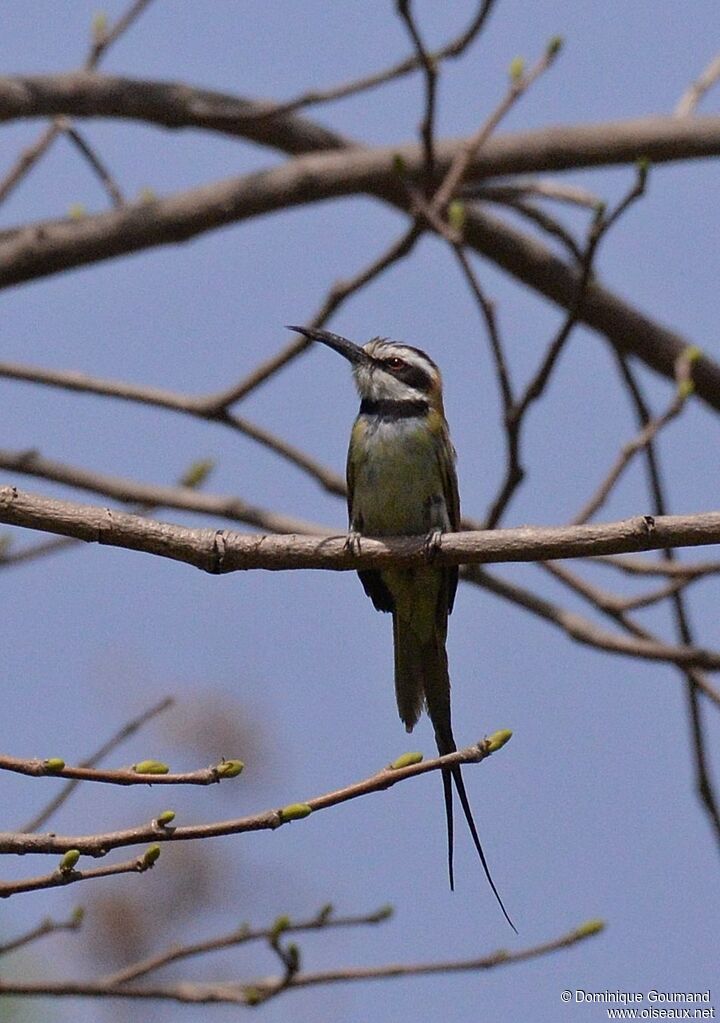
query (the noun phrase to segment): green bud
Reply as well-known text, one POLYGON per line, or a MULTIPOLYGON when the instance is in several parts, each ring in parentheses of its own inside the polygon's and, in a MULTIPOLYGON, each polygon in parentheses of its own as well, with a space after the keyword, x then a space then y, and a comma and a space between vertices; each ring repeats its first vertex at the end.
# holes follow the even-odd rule
POLYGON ((334 911, 334 907, 332 903, 328 903, 322 906, 317 915, 317 921, 322 924, 328 922, 334 911))
POLYGON ((291 920, 288 914, 284 914, 277 917, 271 928, 271 937, 276 940, 291 924, 291 920))
POLYGON ((61 859, 59 865, 59 869, 61 873, 68 873, 72 871, 80 859, 80 851, 76 849, 71 849, 66 852, 61 859))
POLYGON ((207 458, 198 460, 192 463, 181 477, 179 482, 180 486, 191 488, 197 488, 205 482, 214 468, 216 463, 213 459, 207 458))
POLYGON ((138 195, 138 202, 148 204, 157 201, 157 194, 154 189, 147 187, 140 188, 138 195))
POLYGON ((285 950, 285 955, 286 967, 290 973, 297 973, 300 967, 300 951, 298 945, 294 943, 290 943, 285 950))
POLYGON ((172 823, 176 816, 175 811, 167 810, 160 813, 156 819, 156 823, 163 828, 172 823))
POLYGON ((245 987, 243 991, 245 1002, 248 1006, 254 1006, 260 1004, 263 999, 263 994, 257 987, 245 987))
POLYGON ((493 753, 500 749, 509 741, 512 736, 512 730, 500 730, 489 736, 487 740, 489 753, 493 753))
POLYGON ((593 205, 594 221, 596 225, 600 224, 606 214, 607 208, 607 203, 603 200, 597 200, 593 205))
POLYGON ((695 389, 695 385, 692 379, 684 379, 678 384, 677 392, 679 397, 684 400, 694 393, 695 389))
POLYGON ((406 752, 397 758, 389 765, 391 770, 398 770, 422 762, 423 758, 423 754, 419 752, 406 752))
POLYGON ((304 818, 311 814, 312 808, 306 803, 290 804, 283 808, 279 811, 280 817, 283 823, 304 818))
POLYGON ((466 220, 466 211, 465 204, 459 200, 454 200, 449 204, 448 211, 448 222, 453 230, 460 234, 463 232, 466 220))
POLYGON ((516 56, 510 63, 508 70, 508 72, 511 82, 515 84, 519 83, 523 78, 525 70, 525 59, 521 56, 516 56))
POLYGON ((61 772, 65 767, 65 761, 61 758, 55 757, 47 759, 43 762, 43 766, 46 772, 51 774, 61 772))
POLYGON ((693 363, 703 357, 703 351, 698 345, 690 345, 685 348, 681 356, 688 362, 693 363))
POLYGON ((399 176, 404 175, 406 168, 405 160, 400 153, 394 153, 392 159, 392 169, 395 174, 399 176))
POLYGON ((373 915, 373 919, 378 922, 386 920, 392 917, 395 911, 393 905, 387 904, 380 907, 377 912, 373 915))
POLYGON ((71 917, 71 925, 74 927, 79 927, 84 919, 85 913, 85 909, 81 906, 77 906, 73 911, 71 917))
POLYGON ((244 769, 244 763, 239 760, 225 760, 215 767, 217 775, 222 778, 233 778, 238 776, 244 769))
POLYGON ((87 207, 82 203, 77 202, 70 205, 67 215, 69 219, 76 220, 81 219, 87 215, 87 207))
POLYGON ((646 157, 641 157, 636 162, 636 169, 642 185, 643 187, 644 185, 651 166, 650 160, 646 157))
POLYGON ((159 858, 161 853, 161 848, 159 844, 154 843, 147 848, 142 858, 142 864, 143 868, 152 868, 159 858))
POLYGON ((163 775, 169 773, 169 767, 165 764, 159 761, 151 759, 147 759, 132 766, 132 771, 137 774, 163 775))
POLYGON ((576 936, 582 938, 591 936, 604 930, 605 926, 605 922, 601 919, 592 919, 587 921, 578 927, 575 932, 576 936))
POLYGON ((91 26, 93 37, 96 39, 105 35, 108 25, 108 20, 106 12, 100 9, 99 11, 95 12, 92 18, 91 26))
POLYGON ((564 38, 559 35, 555 35, 549 40, 546 49, 546 56, 548 60, 553 60, 560 52, 564 45, 564 38))

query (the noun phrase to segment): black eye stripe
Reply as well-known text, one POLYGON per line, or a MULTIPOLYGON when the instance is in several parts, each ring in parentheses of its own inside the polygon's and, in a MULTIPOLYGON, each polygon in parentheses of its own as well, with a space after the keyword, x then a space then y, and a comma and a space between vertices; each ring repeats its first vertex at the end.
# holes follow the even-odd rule
POLYGON ((431 388, 432 384, 432 380, 429 374, 419 366, 408 363, 400 369, 393 371, 394 375, 409 386, 422 392, 428 392, 431 388))

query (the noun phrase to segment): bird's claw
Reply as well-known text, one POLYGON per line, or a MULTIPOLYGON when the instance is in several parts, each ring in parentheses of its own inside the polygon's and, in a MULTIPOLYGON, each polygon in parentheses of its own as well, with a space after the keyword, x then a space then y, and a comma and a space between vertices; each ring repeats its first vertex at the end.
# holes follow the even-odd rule
POLYGON ((345 541, 345 550, 352 555, 359 555, 361 552, 361 535, 357 530, 351 529, 348 534, 345 541))
POLYGON ((436 528, 427 533, 424 543, 423 548, 426 559, 431 563, 437 554, 441 550, 442 542, 442 530, 436 528))

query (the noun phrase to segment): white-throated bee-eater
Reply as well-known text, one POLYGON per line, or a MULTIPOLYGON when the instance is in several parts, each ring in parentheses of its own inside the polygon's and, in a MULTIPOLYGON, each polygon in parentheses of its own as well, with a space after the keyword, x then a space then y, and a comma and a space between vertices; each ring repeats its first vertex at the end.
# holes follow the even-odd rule
MULTIPOLYGON (((361 536, 424 535, 430 552, 439 542, 440 533, 460 530, 460 510, 454 451, 444 413, 440 370, 430 357, 415 347, 375 337, 362 347, 334 333, 295 326, 289 328, 334 350, 349 361, 362 402, 352 430, 347 461, 349 525, 353 543, 361 536)), ((450 686, 446 645, 448 617, 453 606, 458 579, 458 567, 433 566, 430 558, 426 566, 359 571, 361 582, 376 609, 393 614, 395 688, 399 714, 408 732, 413 729, 424 707, 428 710, 440 755, 457 751, 451 724, 450 686)), ((453 782, 485 874, 506 919, 514 927, 492 879, 478 835, 459 764, 442 771, 448 838, 449 887, 454 888, 452 786, 453 782)))

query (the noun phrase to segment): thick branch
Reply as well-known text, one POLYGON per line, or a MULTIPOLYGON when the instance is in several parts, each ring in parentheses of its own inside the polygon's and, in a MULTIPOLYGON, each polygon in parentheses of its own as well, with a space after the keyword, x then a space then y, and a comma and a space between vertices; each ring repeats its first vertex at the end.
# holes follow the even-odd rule
MULTIPOLYGON (((76 71, 67 74, 0 77, 0 122, 64 114, 78 118, 105 117, 137 120, 170 129, 197 128, 243 138, 293 154, 344 148, 354 143, 295 114, 251 117, 267 113, 267 104, 182 83, 148 81, 76 71)), ((587 125, 554 126, 529 132, 506 134, 490 140, 476 156, 470 177, 554 170, 632 162, 642 153, 654 163, 720 154, 720 117, 708 116, 684 120, 663 115, 587 125)), ((401 152, 408 174, 420 174, 424 156, 419 145, 393 147, 393 152, 401 152)), ((451 141, 438 144, 438 157, 448 170, 448 151, 462 143, 451 141)))
MULTIPOLYGON (((359 555, 352 551, 345 536, 245 535, 226 530, 188 528, 106 508, 39 497, 10 486, 0 487, 0 522, 122 548, 141 551, 180 561, 214 574, 261 568, 271 570, 302 569, 347 570, 384 567, 391 565, 411 566, 425 563, 427 556, 425 537, 363 538, 359 555)), ((720 511, 686 516, 641 516, 612 523, 557 527, 525 527, 444 534, 441 549, 433 556, 436 563, 447 565, 481 563, 521 562, 623 553, 720 543, 720 511)))
MULTIPOLYGON (((166 198, 76 220, 44 222, 0 234, 0 288, 156 245, 181 242, 209 230, 266 213, 335 197, 369 192, 406 210, 410 201, 397 176, 397 155, 403 156, 403 174, 420 179, 423 165, 421 147, 411 145, 378 149, 351 148, 344 151, 300 157, 280 167, 178 193, 166 198)), ((468 173, 472 176, 607 162, 622 162, 649 154, 656 160, 720 153, 720 117, 691 119, 655 118, 589 127, 554 129, 491 140, 475 155, 468 173)), ((577 294, 578 273, 543 244, 478 209, 469 209, 464 232, 464 242, 561 307, 571 308, 577 294)), ((594 281, 589 284, 578 319, 606 336, 618 349, 635 355, 662 374, 671 378, 676 359, 690 342, 648 318, 594 281)), ((720 410, 720 367, 705 357, 695 363, 694 378, 698 395, 720 410)), ((464 142, 439 143, 436 150, 437 171, 444 174, 464 142)))

